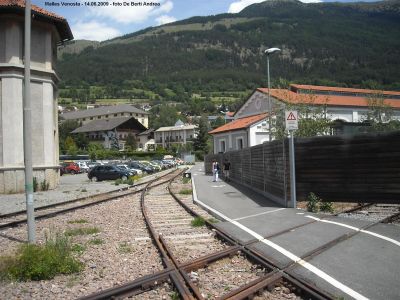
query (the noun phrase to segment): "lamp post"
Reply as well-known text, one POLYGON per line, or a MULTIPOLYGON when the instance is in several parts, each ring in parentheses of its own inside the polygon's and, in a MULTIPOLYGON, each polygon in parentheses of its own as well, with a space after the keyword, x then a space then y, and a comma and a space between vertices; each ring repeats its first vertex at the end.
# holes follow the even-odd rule
POLYGON ((268 87, 268 101, 269 119, 269 141, 271 141, 272 137, 272 108, 270 94, 270 80, 269 61, 269 56, 274 53, 277 52, 282 51, 278 48, 270 48, 265 50, 265 54, 267 55, 267 69, 268 87))

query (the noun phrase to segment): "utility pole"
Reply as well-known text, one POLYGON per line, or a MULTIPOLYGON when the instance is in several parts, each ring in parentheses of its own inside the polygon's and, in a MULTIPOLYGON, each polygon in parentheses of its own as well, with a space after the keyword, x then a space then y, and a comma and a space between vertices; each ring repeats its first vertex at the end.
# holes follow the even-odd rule
POLYGON ((35 230, 34 203, 33 194, 33 179, 32 156, 32 124, 31 111, 30 78, 30 68, 31 34, 31 0, 25 0, 25 21, 24 44, 24 101, 23 124, 24 152, 25 176, 25 185, 26 203, 27 215, 28 237, 29 243, 36 243, 35 230))

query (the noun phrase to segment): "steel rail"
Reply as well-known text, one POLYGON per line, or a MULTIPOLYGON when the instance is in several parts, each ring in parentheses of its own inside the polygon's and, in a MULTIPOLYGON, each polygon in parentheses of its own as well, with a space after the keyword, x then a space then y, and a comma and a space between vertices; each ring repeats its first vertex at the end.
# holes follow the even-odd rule
MULTIPOLYGON (((254 240, 249 243, 243 243, 233 238, 226 232, 222 229, 217 227, 212 223, 207 220, 205 220, 207 226, 217 232, 221 232, 221 237, 227 237, 230 242, 234 241, 234 245, 238 245, 241 247, 241 251, 245 253, 247 257, 254 261, 255 260, 261 265, 272 270, 279 270, 278 264, 276 262, 272 262, 270 259, 248 247, 257 242, 259 240, 254 240)), ((311 292, 309 293, 316 296, 311 299, 334 299, 333 296, 319 289, 315 286, 309 284, 298 279, 296 280, 301 283, 303 287, 311 292)), ((249 284, 249 288, 245 292, 240 288, 230 293, 230 297, 234 297, 234 295, 240 293, 246 295, 244 298, 232 298, 235 299, 243 299, 248 297, 255 292, 253 290, 251 287, 259 284, 257 280, 249 284)), ((201 216, 194 211, 179 199, 171 190, 171 184, 170 182, 168 189, 172 197, 177 201, 190 213, 195 216, 201 216)), ((185 264, 184 268, 187 270, 195 269, 194 267, 199 264, 194 262, 193 263, 193 269, 190 263, 185 264)), ((318 222, 315 220, 306 223, 308 224, 318 222)), ((303 224, 299 226, 295 226, 295 228, 301 227, 307 224, 303 224)), ((288 232, 293 229, 289 229, 282 232, 288 232)), ((287 274, 289 276, 293 277, 293 275, 287 274)))
MULTIPOLYGON (((152 235, 152 239, 159 250, 164 264, 169 272, 169 277, 183 299, 204 299, 201 294, 196 285, 193 284, 187 273, 192 270, 196 270, 222 258, 235 255, 240 251, 249 259, 263 267, 269 271, 266 275, 251 282, 219 298, 220 299, 245 299, 269 287, 275 283, 283 279, 296 286, 304 294, 308 295, 310 299, 334 299, 329 295, 315 287, 310 285, 278 268, 264 256, 236 240, 222 229, 217 227, 209 221, 205 220, 206 225, 216 233, 219 238, 232 245, 229 248, 215 252, 191 261, 179 264, 170 250, 164 238, 157 233, 149 221, 147 212, 144 203, 144 197, 147 190, 152 187, 158 186, 165 183, 165 182, 153 186, 147 185, 142 191, 141 198, 142 212, 148 228, 152 235)), ((169 180, 168 190, 171 196, 187 211, 194 216, 200 216, 172 193, 170 187, 173 180, 180 175, 180 173, 169 180)), ((126 283, 124 294, 129 295, 138 294, 145 291, 136 289, 129 291, 126 283)), ((113 294, 110 288, 106 298, 92 298, 95 299, 108 299, 118 297, 118 294, 113 294)), ((154 278, 147 276, 140 282, 147 283, 151 286, 154 278)), ((100 291, 97 295, 99 297, 104 293, 100 291)), ((119 291, 120 286, 113 289, 119 291)), ((143 278, 138 278, 136 282, 143 278)), ((86 300, 91 298, 81 298, 86 300)))
MULTIPOLYGON (((171 253, 166 244, 163 244, 162 240, 160 236, 153 227, 147 212, 145 204, 145 193, 151 185, 147 185, 142 192, 141 197, 141 209, 147 226, 150 232, 152 239, 157 247, 162 258, 165 263, 173 268, 175 272, 173 276, 172 276, 175 286, 183 299, 194 299, 192 295, 189 290, 185 284, 186 280, 182 275, 177 267, 176 263, 173 257, 170 256, 170 252, 171 253)), ((187 284, 191 290, 196 294, 196 290, 192 283, 187 284)), ((171 179, 169 181, 173 180, 184 172, 184 169, 171 179)), ((196 299, 202 299, 201 297, 196 299)))
MULTIPOLYGON (((35 216, 35 219, 39 220, 40 219, 45 219, 54 217, 58 215, 92 206, 117 199, 123 197, 136 194, 142 192, 144 188, 126 193, 113 196, 103 199, 70 207, 56 211, 51 212, 46 214, 40 215, 35 216)), ((14 227, 26 223, 28 219, 24 219, 18 220, 6 223, 0 224, 0 229, 14 227)), ((148 185, 175 172, 175 169, 174 171, 155 178, 144 184, 148 185)), ((72 202, 66 202, 57 204, 56 206, 64 206, 77 201, 72 202)), ((167 183, 169 179, 161 182, 154 185, 156 186, 167 183)), ((93 197, 94 198, 99 196, 103 194, 98 194, 93 197)), ((92 198, 83 198, 90 201, 92 198)))
MULTIPOLYGON (((111 194, 120 192, 139 187, 140 186, 148 184, 149 182, 155 180, 153 179, 161 178, 170 174, 174 172, 176 170, 168 170, 168 172, 166 172, 160 176, 157 177, 157 175, 153 178, 144 182, 138 183, 131 186, 124 187, 106 192, 92 195, 78 198, 62 202, 45 205, 38 207, 35 208, 35 212, 64 205, 81 201, 85 201, 102 196, 105 196, 111 194)), ((15 212, 4 214, 0 214, 0 219, 3 219, 13 217, 20 215, 26 214, 26 210, 21 210, 15 212)))

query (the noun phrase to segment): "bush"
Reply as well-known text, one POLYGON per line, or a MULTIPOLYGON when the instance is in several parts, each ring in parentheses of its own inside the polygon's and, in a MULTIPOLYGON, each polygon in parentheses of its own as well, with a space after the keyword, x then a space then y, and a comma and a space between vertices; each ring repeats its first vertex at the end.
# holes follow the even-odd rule
POLYGON ((35 193, 38 189, 38 182, 36 177, 33 177, 33 190, 35 193))
POLYGON ((334 211, 332 202, 323 202, 322 199, 317 196, 313 193, 310 193, 307 199, 307 211, 312 212, 317 212, 319 211, 333 213, 334 211))
POLYGON ((45 245, 25 244, 20 246, 15 257, 10 257, 2 258, 0 264, 0 272, 6 280, 7 279, 22 281, 33 280, 46 280, 54 278, 58 274, 70 274, 80 272, 83 268, 82 263, 75 259, 72 255, 72 249, 68 238, 58 233, 53 239, 46 239, 45 245))
POLYGON ((318 202, 320 202, 320 198, 313 193, 311 192, 307 198, 307 211, 312 212, 318 212, 318 202))
POLYGON ((321 202, 319 206, 320 210, 323 212, 327 212, 332 213, 334 212, 333 203, 331 202, 321 202))
POLYGON ((43 191, 47 191, 49 188, 49 184, 46 180, 45 178, 44 181, 40 184, 42 192, 43 191))

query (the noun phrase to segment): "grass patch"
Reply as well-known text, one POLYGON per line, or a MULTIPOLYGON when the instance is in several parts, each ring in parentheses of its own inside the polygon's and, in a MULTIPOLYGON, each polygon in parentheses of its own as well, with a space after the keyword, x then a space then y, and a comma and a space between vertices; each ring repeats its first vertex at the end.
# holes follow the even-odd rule
POLYGON ((100 231, 98 228, 94 227, 79 227, 81 228, 68 229, 65 231, 65 235, 68 236, 72 236, 87 235, 94 234, 100 232, 100 231))
POLYGON ((192 194, 192 189, 183 189, 179 191, 179 194, 185 195, 189 195, 192 194))
POLYGON ((73 244, 71 247, 71 251, 75 252, 79 254, 82 254, 86 249, 87 248, 83 245, 79 244, 73 244))
POLYGON ((73 224, 82 224, 87 223, 89 222, 85 219, 78 219, 74 220, 71 220, 66 223, 73 224))
POLYGON ((126 242, 124 242, 119 244, 118 252, 121 253, 131 253, 133 252, 133 248, 126 242))
POLYGON ((205 225, 205 221, 204 218, 200 217, 198 217, 194 218, 191 222, 191 225, 194 227, 200 227, 205 225))
POLYGON ((82 192, 86 192, 88 191, 84 188, 80 191, 82 192))
POLYGON ((16 255, 12 257, 2 257, 0 260, 0 276, 5 279, 20 281, 36 280, 36 281, 53 279, 57 274, 70 274, 80 272, 83 268, 83 264, 72 256, 72 248, 68 238, 60 234, 56 234, 54 238, 46 240, 44 245, 27 244, 21 245, 18 249, 16 255))
POLYGON ((191 180, 192 179, 184 177, 182 180, 183 185, 184 184, 188 184, 191 180))
POLYGON ((99 245, 104 244, 104 241, 102 239, 96 238, 97 239, 93 239, 88 242, 90 244, 95 245, 99 245))
POLYGON ((209 218, 208 221, 213 224, 214 224, 219 222, 220 221, 214 218, 209 218))

